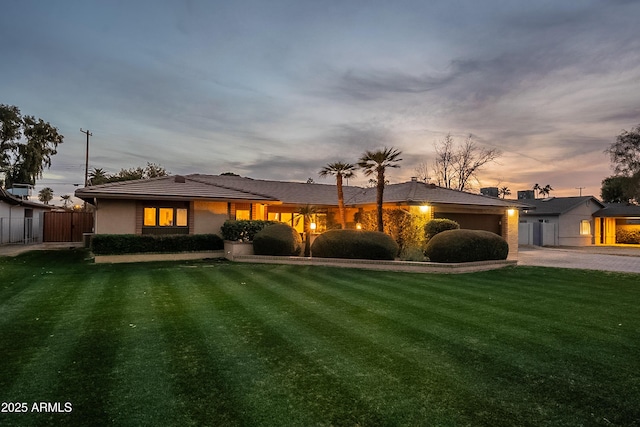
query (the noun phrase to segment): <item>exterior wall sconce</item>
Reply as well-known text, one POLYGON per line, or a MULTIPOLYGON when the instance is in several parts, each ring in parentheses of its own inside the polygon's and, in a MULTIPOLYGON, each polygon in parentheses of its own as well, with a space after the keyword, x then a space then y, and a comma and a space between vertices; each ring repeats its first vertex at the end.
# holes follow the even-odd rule
POLYGON ((423 205, 419 207, 420 212, 423 213, 428 213, 430 209, 430 206, 426 205, 423 205))
POLYGON ((515 209, 511 209, 513 208, 509 209, 508 208, 508 212, 507 210, 509 216, 513 216, 515 213, 515 209))
POLYGON ((315 222, 311 222, 310 224, 310 228, 311 232, 315 232, 315 231, 317 227, 316 223, 315 222))
POLYGON ((356 225, 356 229, 359 230, 363 229, 362 228, 362 224, 361 223, 357 223, 356 225))

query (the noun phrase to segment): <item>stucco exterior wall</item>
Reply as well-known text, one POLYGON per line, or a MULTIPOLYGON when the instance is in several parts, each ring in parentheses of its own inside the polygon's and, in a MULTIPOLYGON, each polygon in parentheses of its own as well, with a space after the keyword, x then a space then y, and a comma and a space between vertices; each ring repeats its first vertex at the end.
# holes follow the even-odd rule
POLYGON ((128 200, 114 200, 102 199, 98 201, 95 213, 95 224, 94 226, 96 234, 135 234, 136 230, 136 202, 128 200))
POLYGON ((601 207, 591 202, 586 202, 566 213, 560 216, 558 223, 558 241, 560 246, 588 246, 594 244, 594 229, 595 231, 594 221, 592 215, 601 207), (584 235, 580 235, 580 225, 583 220, 589 221, 590 225, 590 234, 584 235))
POLYGON ((216 234, 221 235, 221 227, 228 218, 227 206, 226 202, 193 201, 194 216, 193 229, 193 234, 216 234))

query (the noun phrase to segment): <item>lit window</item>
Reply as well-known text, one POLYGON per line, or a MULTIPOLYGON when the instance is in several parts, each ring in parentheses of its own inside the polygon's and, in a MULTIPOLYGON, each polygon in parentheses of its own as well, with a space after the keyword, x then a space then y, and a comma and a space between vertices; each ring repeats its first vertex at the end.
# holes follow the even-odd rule
POLYGON ((174 212, 173 208, 160 208, 159 211, 159 218, 158 225, 161 226, 173 226, 174 224, 174 212))
POLYGON ((236 220, 250 220, 250 210, 236 210, 236 220))
POLYGON ((156 208, 144 208, 144 226, 156 226, 156 208))
POLYGON ((591 225, 589 220, 582 220, 580 224, 580 234, 583 235, 590 235, 591 233, 591 225))
POLYGON ((187 209, 176 209, 176 226, 187 226, 188 220, 187 213, 187 209))

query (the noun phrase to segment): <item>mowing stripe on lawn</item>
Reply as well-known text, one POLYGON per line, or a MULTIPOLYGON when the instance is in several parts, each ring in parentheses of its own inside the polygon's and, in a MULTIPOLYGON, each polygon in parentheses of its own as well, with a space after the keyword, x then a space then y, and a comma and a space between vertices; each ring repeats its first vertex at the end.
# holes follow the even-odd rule
POLYGON ((182 285, 177 274, 163 271, 152 271, 151 276, 156 284, 152 294, 157 315, 160 322, 161 331, 167 343, 167 348, 170 364, 168 368, 178 399, 176 405, 184 425, 242 425, 242 414, 236 406, 233 397, 221 372, 215 356, 209 353, 206 337, 202 334, 198 326, 189 315, 190 307, 180 298, 179 291, 182 285))
POLYGON ((381 339, 375 335, 364 336, 356 329, 342 325, 349 316, 340 317, 338 309, 326 308, 303 295, 281 302, 295 291, 288 286, 279 294, 280 289, 276 284, 268 283, 264 285, 247 283, 246 290, 238 291, 236 286, 226 290, 242 297, 243 304, 261 314, 261 322, 274 324, 274 329, 279 330, 283 338, 308 351, 313 357, 312 362, 317 363, 318 359, 329 364, 327 368, 336 379, 355 392, 372 407, 381 407, 382 417, 376 421, 388 423, 417 422, 409 419, 419 412, 427 419, 436 419, 449 400, 456 400, 466 393, 448 372, 433 370, 436 358, 415 366, 416 360, 409 360, 398 352, 398 343, 383 345, 381 339), (391 401, 385 396, 400 393, 410 384, 414 384, 415 391, 408 393, 399 401, 391 401), (309 301, 310 307, 296 307, 296 301, 309 301), (395 366, 412 366, 409 371, 396 371, 395 366), (270 309, 276 306, 280 307, 274 318, 270 309), (381 382, 396 390, 378 388, 381 382), (453 395, 445 396, 452 388, 457 391, 453 395), (431 395, 431 389, 439 390, 438 395, 431 395), (425 370, 423 378, 416 374, 425 370), (337 318, 329 317, 334 310, 337 318), (422 400, 416 400, 419 395, 422 400))
MULTIPOLYGON (((125 285, 117 274, 107 274, 103 284, 94 288, 96 296, 90 309, 90 314, 82 328, 73 348, 68 354, 66 365, 61 372, 55 395, 62 400, 73 404, 74 410, 65 421, 65 425, 83 425, 88 419, 95 425, 102 425, 110 423, 112 419, 109 413, 110 401, 120 398, 112 394, 113 371, 116 367, 116 354, 120 344, 122 331, 124 327, 123 314, 127 303, 123 289, 125 285)), ((92 287, 93 282, 86 285, 92 287)))
MULTIPOLYGON (((261 410, 253 417, 257 425, 273 425, 275 419, 278 425, 307 425, 322 420, 321 424, 329 424, 334 418, 353 425, 362 421, 352 414, 367 414, 368 419, 375 420, 375 409, 367 407, 346 389, 340 380, 328 374, 322 366, 317 366, 304 350, 288 341, 280 329, 274 328, 253 310, 245 306, 242 294, 242 282, 237 280, 247 276, 231 270, 220 283, 218 288, 226 294, 224 311, 235 313, 235 322, 226 325, 238 337, 248 352, 264 366, 247 397, 249 403, 249 396, 255 401, 250 404, 261 410), (324 412, 317 412, 323 408, 324 412)), ((268 317, 277 316, 280 308, 269 303, 264 308, 270 311, 268 317)), ((208 300, 214 305, 217 297, 213 297, 208 300)))
POLYGON ((123 426, 158 425, 187 425, 181 421, 173 384, 169 375, 171 365, 168 353, 168 344, 161 332, 161 321, 153 305, 153 293, 161 284, 156 283, 147 272, 134 272, 127 280, 122 289, 126 303, 123 313, 123 326, 121 330, 118 350, 115 359, 115 367, 112 373, 112 396, 117 397, 109 401, 109 412, 114 424, 123 426))

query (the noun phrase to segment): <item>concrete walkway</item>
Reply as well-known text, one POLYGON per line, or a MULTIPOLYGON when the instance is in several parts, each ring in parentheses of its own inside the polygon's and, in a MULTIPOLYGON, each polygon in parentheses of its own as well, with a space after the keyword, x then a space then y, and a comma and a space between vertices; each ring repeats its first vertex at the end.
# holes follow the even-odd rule
POLYGON ((570 268, 608 271, 619 272, 640 273, 640 247, 617 246, 613 247, 577 247, 565 248, 529 247, 519 247, 518 260, 518 265, 570 268))
POLYGON ((53 242, 51 243, 21 244, 14 244, 0 245, 0 256, 16 256, 22 253, 35 250, 53 250, 64 249, 81 248, 84 246, 82 242, 53 242))

